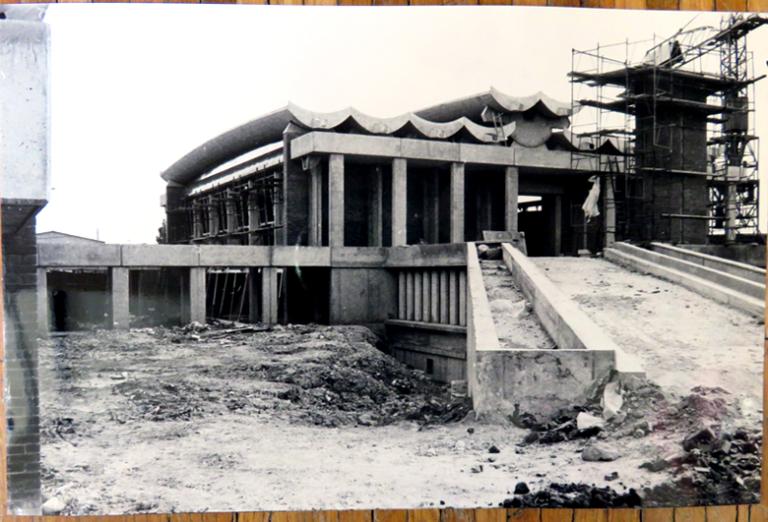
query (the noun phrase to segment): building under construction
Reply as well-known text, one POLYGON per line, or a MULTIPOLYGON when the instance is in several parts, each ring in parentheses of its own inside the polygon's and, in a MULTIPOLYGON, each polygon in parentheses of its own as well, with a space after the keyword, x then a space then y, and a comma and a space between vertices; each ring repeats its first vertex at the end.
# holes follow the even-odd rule
POLYGON ((755 76, 752 54, 747 49, 747 34, 768 21, 756 15, 724 17, 720 27, 682 28, 675 35, 657 42, 622 43, 573 52, 571 79, 574 105, 585 109, 578 135, 581 144, 607 138, 620 145, 623 170, 604 154, 600 162, 602 176, 613 185, 617 208, 616 238, 640 241, 656 240, 695 244, 749 242, 758 241, 758 139, 754 130, 754 84, 766 75, 755 76), (633 61, 638 48, 643 52, 633 61))

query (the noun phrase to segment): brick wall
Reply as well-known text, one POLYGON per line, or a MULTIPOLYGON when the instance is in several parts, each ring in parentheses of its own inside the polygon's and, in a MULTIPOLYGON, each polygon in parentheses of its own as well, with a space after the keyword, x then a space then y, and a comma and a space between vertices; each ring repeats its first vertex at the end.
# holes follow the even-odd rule
POLYGON ((40 512, 40 453, 36 323, 36 256, 35 215, 40 206, 29 204, 8 204, 2 203, 2 239, 4 327, 4 362, 6 431, 7 496, 8 512, 18 514, 36 514, 40 512))

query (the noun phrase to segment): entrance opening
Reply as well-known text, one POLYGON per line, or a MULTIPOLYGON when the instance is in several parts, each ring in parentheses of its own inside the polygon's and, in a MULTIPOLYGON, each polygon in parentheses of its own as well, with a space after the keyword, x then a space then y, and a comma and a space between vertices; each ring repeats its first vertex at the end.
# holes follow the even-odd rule
POLYGON ((169 326, 182 324, 182 295, 181 297, 183 271, 179 269, 140 269, 129 271, 129 277, 130 297, 129 306, 132 327, 145 326, 169 326))
POLYGON ((445 167, 439 167, 413 166, 409 165, 407 176, 407 244, 433 244, 450 242, 450 170, 445 167))
POLYGON ((108 326, 111 322, 111 301, 109 272, 105 269, 81 270, 64 270, 50 270, 47 274, 48 302, 51 321, 50 327, 59 332, 89 329, 108 326))
POLYGON ((345 213, 344 240, 345 246, 391 246, 391 165, 352 162, 348 160, 345 164, 344 186, 344 209, 345 213))
POLYGON ((503 169, 494 169, 478 167, 468 168, 465 183, 465 235, 467 239, 473 241, 482 240, 483 231, 496 231, 505 230, 505 182, 503 169))

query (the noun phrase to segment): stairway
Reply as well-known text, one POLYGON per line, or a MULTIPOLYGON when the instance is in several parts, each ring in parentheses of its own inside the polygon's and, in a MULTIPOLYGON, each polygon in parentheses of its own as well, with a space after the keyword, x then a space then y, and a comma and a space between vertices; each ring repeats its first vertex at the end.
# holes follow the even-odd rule
POLYGON ((645 272, 679 284, 709 298, 734 307, 756 316, 763 317, 765 312, 765 270, 748 265, 707 255, 660 243, 652 243, 650 250, 627 243, 619 242, 604 251, 605 259, 638 271, 645 272))

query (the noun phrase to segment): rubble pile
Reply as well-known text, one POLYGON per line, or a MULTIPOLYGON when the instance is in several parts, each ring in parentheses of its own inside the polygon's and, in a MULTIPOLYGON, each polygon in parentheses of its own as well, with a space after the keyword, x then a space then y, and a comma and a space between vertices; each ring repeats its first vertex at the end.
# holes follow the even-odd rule
POLYGON ((643 501, 634 489, 629 489, 624 492, 619 493, 608 487, 597 487, 593 485, 581 484, 571 484, 551 483, 548 488, 542 489, 534 493, 529 493, 512 497, 504 500, 502 506, 506 508, 539 507, 548 507, 555 506, 569 508, 615 508, 624 507, 628 508, 641 506, 643 501))
POLYGON ((183 327, 134 329, 129 332, 104 332, 95 343, 91 337, 67 336, 62 351, 70 361, 99 354, 105 360, 100 369, 111 384, 111 394, 124 398, 129 405, 125 410, 111 412, 112 420, 121 423, 144 420, 155 421, 188 421, 205 416, 233 412, 245 414, 274 413, 290 422, 330 427, 352 425, 374 426, 409 420, 424 424, 453 422, 463 419, 472 408, 467 397, 453 397, 448 386, 436 383, 421 372, 409 368, 377 348, 381 341, 369 328, 357 326, 282 325, 268 326, 220 322, 208 325, 192 324, 183 327), (210 363, 186 370, 174 360, 152 373, 121 371, 111 365, 109 358, 118 352, 121 357, 141 357, 142 353, 155 355, 187 348, 209 357, 210 363))

